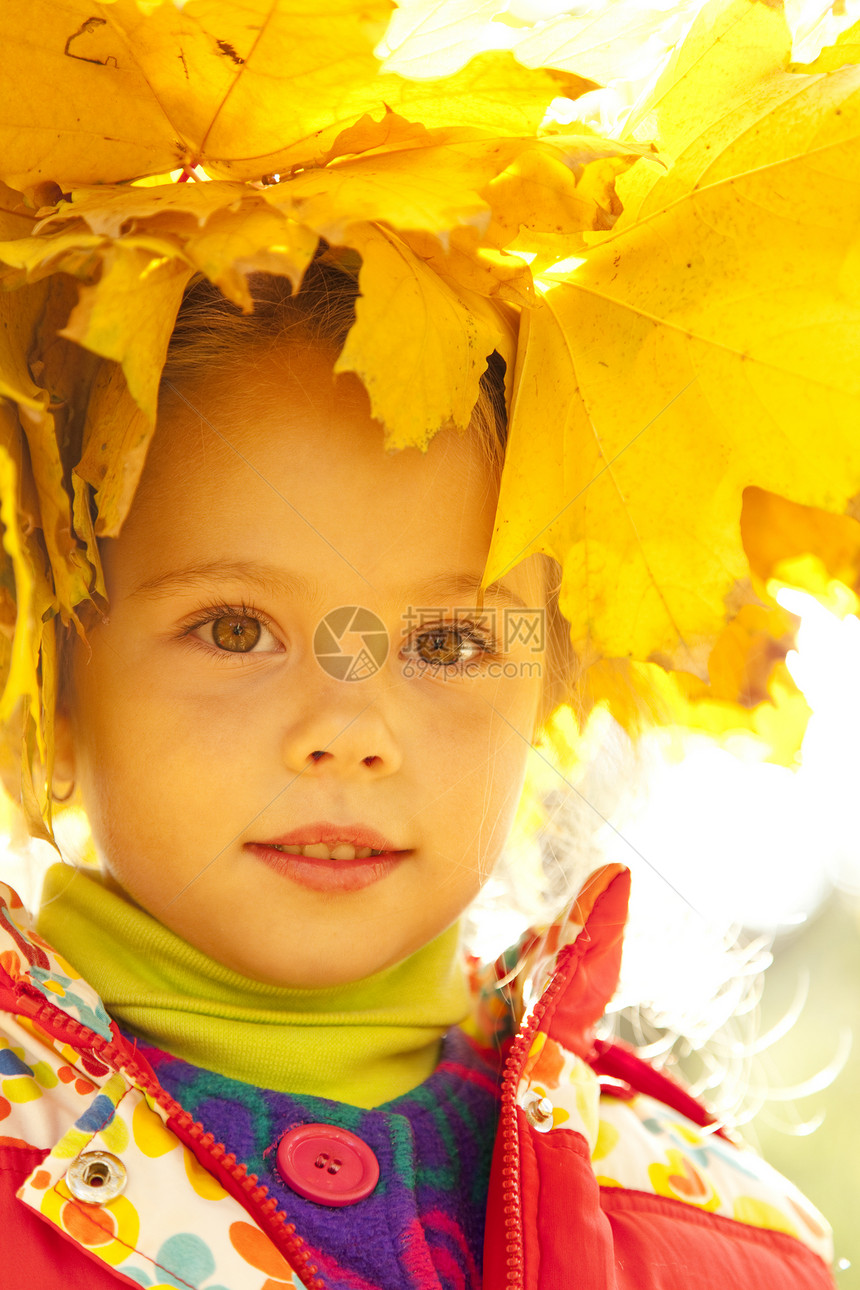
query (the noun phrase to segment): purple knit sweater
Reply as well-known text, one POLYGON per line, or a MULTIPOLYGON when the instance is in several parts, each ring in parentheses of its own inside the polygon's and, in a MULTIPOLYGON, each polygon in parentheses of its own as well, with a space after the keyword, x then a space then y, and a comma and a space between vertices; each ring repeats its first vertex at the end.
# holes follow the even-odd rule
POLYGON ((478 1046, 457 1028, 445 1037, 440 1064, 425 1083, 381 1107, 367 1110, 321 1098, 291 1095, 260 1088, 201 1069, 131 1037, 169 1093, 263 1182, 311 1249, 321 1277, 332 1290, 480 1290, 485 1206, 499 1101, 499 1055, 478 1046), (335 1209, 300 1197, 283 1182, 275 1166, 277 1144, 285 1131, 306 1123, 327 1123, 352 1131, 372 1148, 380 1164, 380 1180, 372 1194, 362 1201, 335 1209))

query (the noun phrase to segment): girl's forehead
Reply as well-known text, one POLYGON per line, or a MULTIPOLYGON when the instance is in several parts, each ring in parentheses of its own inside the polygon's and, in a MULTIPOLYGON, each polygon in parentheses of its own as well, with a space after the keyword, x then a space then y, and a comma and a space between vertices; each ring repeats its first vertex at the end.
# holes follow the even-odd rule
POLYGON ((479 494, 495 505, 499 485, 476 433, 445 428, 434 436, 427 449, 386 450, 383 426, 373 419, 367 393, 352 373, 333 373, 335 353, 320 345, 307 343, 247 354, 225 369, 201 371, 167 383, 160 405, 158 423, 143 476, 142 493, 155 484, 162 486, 184 476, 197 490, 230 484, 240 462, 249 470, 269 470, 298 481, 309 474, 321 483, 329 478, 355 479, 356 487, 370 478, 385 488, 437 492, 436 502, 456 508, 467 493, 472 504, 479 494))
MULTIPOLYGON (((492 534, 499 484, 476 433, 440 430, 424 452, 414 448, 386 453, 382 427, 371 417, 367 394, 354 376, 332 376, 333 355, 313 346, 300 350, 259 354, 232 370, 204 373, 171 382, 162 399, 158 423, 137 495, 119 540, 105 553, 108 578, 119 566, 137 581, 171 572, 170 565, 265 563, 305 572, 311 581, 369 579, 376 585, 451 574, 481 576, 492 534)), ((514 570, 509 578, 533 593, 536 588, 534 570, 514 570)))

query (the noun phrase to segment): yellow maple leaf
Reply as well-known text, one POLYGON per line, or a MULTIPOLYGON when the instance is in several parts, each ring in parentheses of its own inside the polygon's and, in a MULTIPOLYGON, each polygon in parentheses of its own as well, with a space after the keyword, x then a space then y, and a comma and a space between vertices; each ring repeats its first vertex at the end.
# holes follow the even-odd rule
MULTIPOLYGON (((779 76, 789 65, 792 38, 781 6, 753 3, 748 0, 711 0, 699 11, 685 40, 678 45, 652 91, 626 122, 624 137, 642 142, 659 141, 660 156, 675 165, 687 146, 701 138, 701 151, 707 160, 716 147, 736 138, 750 122, 742 120, 735 124, 734 111, 747 112, 753 122, 760 98, 771 93, 776 82, 784 83, 787 94, 790 83, 779 76)), ((657 169, 637 167, 621 178, 617 190, 629 221, 640 217, 643 198, 664 176, 657 169)))
MULTIPOLYGON (((383 56, 385 69, 409 77, 426 77, 430 66, 433 76, 449 76, 460 70, 468 61, 475 48, 490 47, 482 42, 488 25, 501 9, 497 0, 407 0, 394 11, 378 50, 383 56)), ((501 27, 511 40, 514 29, 501 27)))
POLYGON ((71 394, 79 380, 50 342, 58 319, 63 319, 69 306, 70 294, 61 278, 24 288, 12 294, 0 292, 0 395, 18 408, 17 447, 9 434, 5 439, 18 487, 33 500, 22 511, 29 526, 42 528, 56 592, 64 607, 73 605, 88 595, 89 575, 85 561, 80 557, 72 529, 71 508, 64 484, 64 470, 59 451, 56 417, 65 415, 65 394, 71 394), (34 350, 43 354, 39 364, 28 363, 27 355, 34 350), (22 435, 27 445, 26 461, 21 458, 20 443, 22 435))
MULTIPOLYGON (((74 191, 38 223, 38 237, 0 245, 0 262, 26 271, 29 279, 60 269, 85 277, 94 277, 94 267, 115 254, 113 243, 119 239, 124 250, 135 250, 144 283, 154 261, 176 261, 170 273, 190 268, 204 273, 238 306, 249 311, 252 305, 246 275, 256 271, 283 274, 298 286, 319 241, 311 229, 290 219, 266 194, 234 181, 214 181, 190 185, 124 186, 87 188, 74 191), (146 261, 136 253, 149 251, 146 261)), ((111 326, 117 331, 134 324, 133 314, 112 309, 111 326)), ((148 356, 152 372, 159 372, 159 346, 148 356)), ((96 292, 89 295, 111 294, 115 288, 99 279, 96 292)), ((86 344, 82 327, 79 343, 86 344)), ((158 269, 163 278, 167 263, 158 269)))
POLYGON ((810 74, 834 71, 848 64, 860 64, 860 21, 839 34, 833 44, 825 47, 814 61, 808 64, 794 63, 791 70, 810 74))
POLYGON ((495 349, 505 352, 507 337, 503 322, 488 300, 464 288, 454 289, 432 271, 391 231, 369 224, 350 229, 350 241, 363 258, 359 281, 362 293, 356 308, 356 318, 334 370, 356 372, 370 395, 372 415, 386 427, 386 448, 425 447, 446 420, 464 428, 469 423, 488 356, 495 349), (391 338, 396 337, 397 363, 392 365, 391 338))
POLYGON ((352 158, 340 158, 333 164, 305 171, 267 191, 268 198, 333 242, 343 242, 350 224, 371 221, 390 223, 400 229, 439 233, 460 226, 487 227, 491 209, 479 193, 528 143, 516 138, 475 138, 472 130, 448 129, 426 132, 419 147, 412 140, 402 149, 391 139, 384 151, 365 152, 352 158))
MULTIPOLYGON (((791 82, 791 92, 771 97, 765 84, 762 111, 747 96, 726 138, 722 118, 684 146, 675 167, 652 183, 633 215, 627 209, 610 235, 595 235, 584 261, 565 282, 553 283, 523 329, 511 430, 496 531, 485 575, 485 586, 530 551, 546 550, 564 562, 562 605, 584 657, 660 657, 704 675, 702 652, 724 622, 726 601, 747 571, 739 527, 743 488, 756 484, 808 504, 839 510, 860 486, 860 373, 856 361, 860 295, 857 267, 860 191, 853 179, 860 165, 860 81, 854 67, 816 79, 781 73, 783 52, 774 55, 773 74, 791 82)), ((692 108, 697 74, 704 77, 704 102, 714 101, 708 58, 679 58, 688 113, 692 108)), ((717 28, 722 58, 740 60, 746 46, 744 23, 717 28)), ((671 96, 664 85, 657 96, 665 104, 671 96)))
MULTIPOLYGON (((425 233, 410 231, 402 233, 403 239, 420 260, 451 285, 459 285, 473 292, 514 305, 529 307, 534 303, 534 289, 531 271, 521 258, 493 248, 479 245, 477 238, 472 236, 472 230, 453 230, 446 247, 440 245, 439 239, 425 233)), ((512 333, 515 340, 516 328, 514 324, 512 333)), ((514 352, 509 345, 505 352, 514 352)))
MULTIPOLYGON (((378 122, 368 116, 336 136, 326 163, 262 188, 226 181, 180 185, 90 187, 76 191, 43 214, 31 236, 0 243, 0 272, 10 284, 65 270, 87 282, 63 334, 106 358, 121 362, 132 395, 151 419, 165 350, 183 286, 192 268, 203 272, 239 307, 252 307, 246 275, 256 270, 287 274, 297 286, 320 238, 361 253, 375 247, 361 271, 362 305, 344 364, 367 376, 375 409, 386 425, 390 443, 425 445, 441 424, 465 425, 492 347, 511 358, 510 318, 495 315, 488 302, 532 303, 531 274, 522 261, 499 253, 504 244, 550 222, 553 236, 578 237, 583 230, 611 224, 611 184, 603 183, 595 201, 591 179, 594 164, 629 165, 643 149, 594 136, 495 137, 464 127, 418 128, 388 110, 378 122), (381 394, 391 369, 392 287, 405 282, 404 302, 420 299, 424 317, 441 310, 433 330, 441 333, 433 345, 414 344, 406 361, 419 364, 410 399, 381 394), (512 175, 511 164, 528 155, 532 176, 544 153, 553 167, 539 187, 512 175), (474 351, 465 368, 455 357, 458 320, 474 351), (443 351, 454 375, 440 383, 436 365, 443 351), (129 302, 140 291, 148 301, 143 322, 129 302), (465 388, 458 384, 462 371, 469 372, 465 388), (553 183, 563 192, 554 202, 553 183)), ((99 501, 111 505, 111 519, 100 518, 100 534, 121 523, 124 489, 116 493, 104 482, 99 501)), ((400 310, 404 325, 397 346, 424 324, 400 310)), ((89 461, 85 476, 95 483, 95 466, 89 461)), ((128 425, 131 413, 119 411, 119 422, 128 425)))
POLYGON ((104 257, 102 275, 98 285, 82 287, 78 300, 61 334, 97 354, 122 364, 130 392, 137 403, 154 424, 161 371, 183 292, 190 276, 190 269, 169 256, 155 256, 143 247, 118 243, 104 257))
POLYGON ((56 657, 52 624, 47 624, 54 603, 53 588, 44 568, 33 564, 26 536, 21 529, 15 505, 20 468, 15 459, 19 454, 13 427, 5 410, 0 407, 0 434, 6 442, 0 442, 0 524, 5 568, 2 578, 4 585, 14 587, 16 609, 10 642, 6 636, 0 654, 7 677, 0 701, 0 719, 5 729, 6 745, 0 758, 0 772, 12 797, 20 800, 32 835, 50 840, 51 800, 41 785, 41 793, 33 780, 33 766, 36 753, 49 783, 53 759, 53 713, 56 694, 56 657))
POLYGON ((570 74, 521 68, 507 52, 481 53, 454 77, 418 82, 383 70, 373 51, 394 9, 389 0, 334 0, 308 8, 277 0, 247 0, 241 5, 190 0, 180 7, 170 4, 140 6, 133 0, 66 0, 62 7, 48 0, 35 0, 4 15, 4 42, 10 54, 0 90, 0 153, 3 179, 20 190, 48 180, 65 189, 92 183, 109 183, 199 166, 212 176, 245 180, 322 162, 337 136, 367 113, 381 115, 387 107, 428 127, 444 124, 476 125, 492 134, 533 132, 556 93, 580 94, 589 84, 570 74))
POLYGON ((647 76, 649 65, 677 42, 697 5, 697 0, 678 0, 670 6, 639 0, 617 0, 602 6, 591 5, 551 16, 551 10, 560 6, 540 6, 540 20, 533 25, 523 20, 524 12, 513 5, 507 9, 492 0, 401 0, 380 46, 386 69, 408 76, 449 75, 463 66, 474 48, 510 49, 524 66, 568 69, 598 85, 647 76))
MULTIPOLYGON (((602 660, 589 669, 583 685, 579 716, 597 706, 605 708, 632 737, 655 727, 668 728, 680 734, 683 748, 685 732, 706 734, 718 743, 731 744, 739 734, 755 740, 766 760, 795 769, 811 710, 783 662, 770 668, 767 696, 749 708, 730 698, 718 696, 702 679, 682 671, 667 672, 657 664, 617 660, 602 660)), ((568 758, 572 755, 552 729, 548 735, 553 748, 568 758)))
POLYGON ((748 488, 744 494, 741 522, 742 539, 759 594, 767 597, 769 581, 773 580, 804 590, 826 602, 831 599, 832 583, 837 582, 860 596, 860 523, 856 517, 856 497, 851 504, 855 515, 838 515, 814 507, 804 506, 759 488, 748 488))
POLYGON ((143 411, 132 396, 119 365, 106 363, 100 369, 93 384, 88 404, 81 456, 73 471, 74 495, 79 523, 83 515, 89 515, 89 496, 87 484, 93 489, 97 508, 97 521, 85 520, 80 532, 92 557, 97 550, 95 536, 114 536, 119 532, 132 501, 155 426, 154 420, 143 411))
POLYGON ((582 233, 612 228, 621 209, 614 201, 614 179, 642 155, 649 155, 650 147, 631 145, 625 155, 619 155, 619 144, 593 135, 543 137, 540 146, 523 150, 500 175, 489 183, 486 194, 494 212, 487 238, 498 246, 523 249, 550 263, 568 257, 585 245, 582 233))

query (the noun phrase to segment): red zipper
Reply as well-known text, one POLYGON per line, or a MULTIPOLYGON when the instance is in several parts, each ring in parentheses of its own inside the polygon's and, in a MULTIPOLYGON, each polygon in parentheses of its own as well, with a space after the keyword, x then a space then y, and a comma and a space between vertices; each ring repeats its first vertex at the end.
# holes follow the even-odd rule
POLYGON ((277 1199, 268 1195, 268 1186, 259 1183, 257 1175, 247 1173, 247 1166, 237 1161, 234 1153, 227 1153, 226 1146, 218 1141, 177 1102, 136 1061, 120 1051, 113 1042, 105 1039, 40 997, 36 1004, 34 1019, 57 1038, 82 1039, 93 1053, 127 1075, 138 1088, 151 1095, 168 1114, 170 1124, 178 1129, 180 1138, 192 1140, 211 1158, 218 1168, 230 1177, 254 1207, 259 1227, 270 1237, 309 1290, 326 1290, 326 1282, 318 1275, 318 1267, 309 1261, 313 1256, 283 1210, 278 1209, 277 1199), (50 1024, 45 1026, 45 1012, 50 1018, 50 1024))
MULTIPOLYGON (((524 1290, 524 1241, 520 1187, 520 1160, 516 1097, 517 1088, 536 1030, 564 984, 565 970, 562 964, 556 970, 538 1002, 513 1041, 509 1050, 501 1085, 500 1127, 502 1135, 502 1169, 503 1213, 505 1236, 506 1284, 508 1290, 524 1290)), ((563 955, 565 962, 570 955, 563 955)))

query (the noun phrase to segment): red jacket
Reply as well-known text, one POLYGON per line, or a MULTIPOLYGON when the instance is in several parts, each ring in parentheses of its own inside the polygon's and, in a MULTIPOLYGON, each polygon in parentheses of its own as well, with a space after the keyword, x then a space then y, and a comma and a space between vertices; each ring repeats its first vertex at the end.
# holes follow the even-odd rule
MULTIPOLYGON (((485 1290, 738 1290, 829 1290, 829 1232, 818 1215, 792 1186, 717 1130, 706 1111, 683 1090, 624 1048, 594 1041, 595 1027, 617 982, 629 884, 628 872, 611 865, 592 878, 569 915, 530 948, 530 963, 551 950, 549 982, 507 1051, 502 1087, 502 1105, 488 1199, 484 1271, 485 1290)), ((195 1286, 197 1290, 277 1290, 304 1285, 325 1290, 299 1233, 257 1180, 161 1088, 147 1064, 121 1036, 94 993, 30 928, 15 895, 0 885, 0 1248, 0 1290, 108 1290, 119 1285, 195 1286), (200 1232, 211 1254, 211 1267, 195 1281, 164 1265, 172 1233, 200 1232), (95 1149, 106 1153, 99 1167, 105 1190, 81 1200, 79 1163, 91 1167, 95 1149), (106 1197, 124 1170, 125 1190, 106 1197)))

